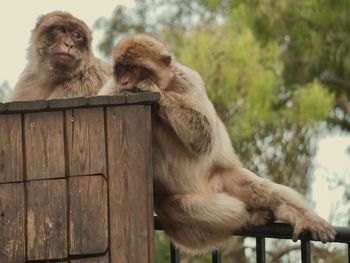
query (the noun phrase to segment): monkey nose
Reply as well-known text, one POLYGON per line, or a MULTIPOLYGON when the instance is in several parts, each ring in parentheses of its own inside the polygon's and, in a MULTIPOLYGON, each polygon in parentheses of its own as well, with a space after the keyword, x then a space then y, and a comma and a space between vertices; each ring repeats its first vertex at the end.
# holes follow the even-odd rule
POLYGON ((74 44, 72 42, 68 42, 68 41, 64 43, 67 48, 74 48, 74 44))

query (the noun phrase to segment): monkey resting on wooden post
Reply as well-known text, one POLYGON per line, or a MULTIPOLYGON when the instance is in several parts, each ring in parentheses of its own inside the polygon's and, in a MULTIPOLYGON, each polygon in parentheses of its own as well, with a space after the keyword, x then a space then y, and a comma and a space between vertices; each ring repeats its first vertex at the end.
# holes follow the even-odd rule
POLYGON ((39 18, 37 24, 32 32, 28 55, 28 63, 21 75, 19 80, 13 92, 10 96, 9 101, 37 100, 42 99, 64 98, 80 96, 89 96, 96 95, 107 79, 111 76, 112 72, 110 68, 93 55, 91 48, 92 36, 91 32, 87 25, 82 21, 65 12, 58 11, 54 11, 39 18))
POLYGON ((294 227, 293 237, 295 241, 302 231, 309 231, 314 239, 318 239, 324 242, 334 240, 335 232, 327 222, 309 209, 301 195, 292 189, 259 177, 252 172, 243 167, 235 153, 228 134, 209 99, 203 82, 198 73, 178 62, 160 42, 146 35, 138 35, 124 38, 114 49, 114 74, 98 94, 105 95, 131 90, 135 87, 143 91, 160 92, 160 99, 157 106, 157 111, 153 119, 153 149, 155 210, 167 234, 176 245, 188 252, 194 254, 204 253, 215 249, 233 233, 249 225, 261 225, 271 220, 271 216, 279 221, 288 223, 294 227))

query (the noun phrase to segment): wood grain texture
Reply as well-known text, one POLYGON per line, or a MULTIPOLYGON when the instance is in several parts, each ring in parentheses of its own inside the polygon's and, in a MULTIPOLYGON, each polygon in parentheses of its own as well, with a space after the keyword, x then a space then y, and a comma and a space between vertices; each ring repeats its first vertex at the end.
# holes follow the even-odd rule
POLYGON ((114 105, 112 104, 118 105, 125 104, 126 102, 126 96, 124 95, 119 95, 115 96, 99 96, 89 97, 88 100, 88 104, 91 105, 97 105, 95 106, 102 105, 114 105))
POLYGON ((6 184, 0 185, 0 263, 16 263, 25 261, 25 233, 24 226, 25 222, 24 203, 24 187, 23 183, 18 183, 14 184, 6 184))
POLYGON ((108 248, 108 221, 107 184, 103 176, 83 176, 79 177, 73 177, 69 179, 70 201, 70 249, 69 254, 71 255, 104 253, 108 248))
POLYGON ((109 263, 109 261, 108 254, 100 257, 90 258, 81 259, 71 260, 70 263, 109 263))
POLYGON ((27 180, 49 178, 61 178, 65 176, 64 142, 63 123, 63 113, 58 111, 53 112, 28 113, 24 115, 25 121, 25 143, 27 170, 27 180))
POLYGON ((23 180, 23 166, 22 143, 21 116, 22 115, 17 114, 7 115, 0 115, 0 183, 11 182, 18 182, 23 180))
POLYGON ((148 104, 154 103, 155 101, 159 100, 160 96, 160 93, 156 92, 137 92, 135 93, 128 93, 126 97, 126 100, 127 104, 134 104, 139 103, 139 104, 143 103, 148 102, 148 104))
POLYGON ((78 97, 74 98, 58 99, 56 99, 48 100, 48 107, 52 109, 63 109, 70 108, 81 107, 87 105, 88 101, 87 98, 83 97, 78 97))
POLYGON ((6 111, 7 107, 7 105, 1 102, 0 103, 0 112, 2 112, 6 111))
POLYGON ((21 112, 26 111, 34 111, 43 110, 47 108, 48 104, 49 103, 45 100, 37 100, 35 101, 17 101, 5 103, 7 108, 7 111, 21 112))
POLYGON ((150 262, 153 251, 149 250, 149 245, 153 240, 153 224, 150 230, 149 218, 151 212, 149 210, 149 178, 150 176, 148 167, 149 163, 149 144, 150 132, 148 124, 150 111, 142 105, 134 105, 136 106, 114 107, 107 108, 107 128, 109 180, 110 236, 110 250, 112 262, 124 263, 131 262, 150 262))
POLYGON ((108 105, 111 106, 115 105, 136 104, 151 104, 159 99, 159 93, 155 92, 138 92, 136 93, 132 93, 124 94, 113 96, 103 96, 81 97, 61 99, 44 100, 30 101, 17 101, 5 103, 0 103, 0 113, 15 112, 27 113, 28 112, 36 112, 45 110, 60 109, 67 109, 80 108, 88 106, 104 106, 108 105))
POLYGON ((148 242, 149 257, 148 262, 152 263, 155 261, 154 256, 155 247, 154 246, 154 208, 153 203, 154 205, 153 194, 154 194, 153 189, 153 166, 152 159, 153 161, 152 155, 153 157, 152 150, 152 124, 151 115, 152 105, 144 105, 145 110, 146 134, 145 133, 146 143, 146 148, 148 151, 146 152, 147 156, 146 155, 147 170, 145 175, 148 182, 147 184, 148 188, 147 198, 148 202, 148 208, 147 215, 149 235, 148 242))
POLYGON ((94 174, 106 174, 106 157, 105 142, 104 119, 103 107, 99 108, 81 109, 77 109, 69 111, 66 111, 66 129, 69 153, 70 176, 94 174))
POLYGON ((55 180, 44 180, 28 182, 27 187, 27 256, 28 260, 44 260, 67 257, 67 208, 66 185, 66 180, 62 179, 55 180))

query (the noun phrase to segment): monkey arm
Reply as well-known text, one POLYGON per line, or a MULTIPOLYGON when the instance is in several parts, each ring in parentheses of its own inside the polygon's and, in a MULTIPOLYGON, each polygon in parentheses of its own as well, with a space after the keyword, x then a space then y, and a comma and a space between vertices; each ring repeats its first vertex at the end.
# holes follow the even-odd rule
MULTIPOLYGON (((206 96, 201 103, 192 98, 191 94, 183 94, 178 92, 165 90, 160 90, 158 86, 148 79, 146 79, 137 84, 137 88, 143 91, 159 92, 161 95, 160 99, 158 103, 159 108, 158 113, 160 119, 170 126, 184 146, 192 153, 197 154, 208 153, 212 148, 212 126, 209 120, 209 112, 206 112, 205 107, 199 108, 201 104, 207 105, 204 101, 209 99, 206 96)), ((207 108, 211 109, 211 103, 207 108)), ((199 93, 198 96, 202 97, 199 93)))
POLYGON ((171 91, 162 91, 160 100, 159 101, 159 117, 173 129, 179 139, 185 146, 188 149, 193 153, 198 154, 209 152, 212 148, 212 126, 209 120, 209 114, 195 106, 195 103, 190 101, 190 97, 171 91))
POLYGON ((270 180, 262 179, 250 171, 244 168, 238 168, 231 174, 227 174, 224 179, 225 190, 237 197, 245 203, 246 203, 247 207, 253 209, 260 208, 271 209, 276 219, 290 224, 294 227, 293 240, 297 239, 300 233, 306 230, 310 231, 314 239, 318 239, 324 242, 334 238, 334 231, 329 224, 310 209, 301 195, 289 187, 272 182, 270 180))

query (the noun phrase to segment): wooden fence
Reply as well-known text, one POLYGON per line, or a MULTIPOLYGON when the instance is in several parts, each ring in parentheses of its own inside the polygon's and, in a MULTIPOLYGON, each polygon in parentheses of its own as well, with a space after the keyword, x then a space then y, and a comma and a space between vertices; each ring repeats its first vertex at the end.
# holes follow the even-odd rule
POLYGON ((141 93, 123 96, 80 98, 47 101, 0 103, 0 263, 42 262, 106 263, 110 262, 127 263, 153 263, 153 215, 151 149, 151 105, 158 97, 158 93, 141 93))

